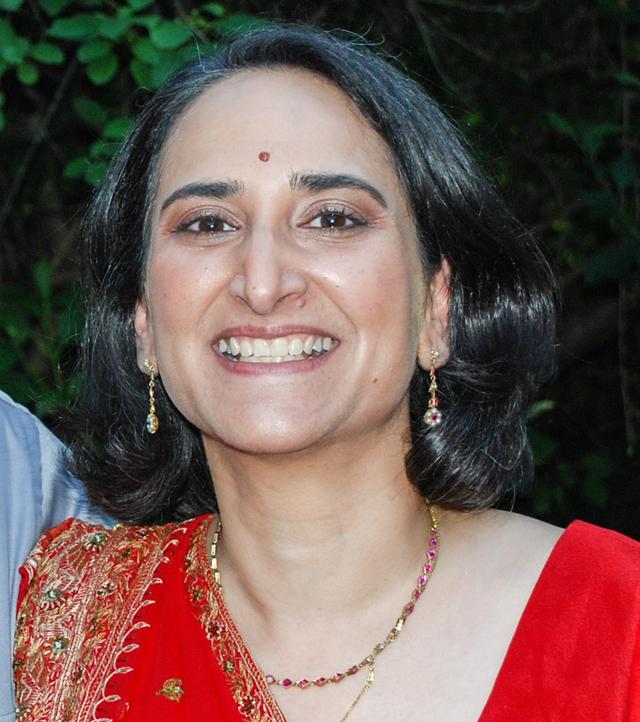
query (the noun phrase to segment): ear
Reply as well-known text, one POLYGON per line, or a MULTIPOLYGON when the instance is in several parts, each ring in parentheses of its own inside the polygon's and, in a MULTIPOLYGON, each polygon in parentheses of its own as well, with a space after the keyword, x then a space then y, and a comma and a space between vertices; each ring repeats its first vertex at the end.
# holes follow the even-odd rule
POLYGON ((146 374, 150 373, 144 364, 145 360, 151 361, 157 370, 157 365, 150 313, 147 301, 142 299, 137 302, 134 315, 134 326, 136 341, 136 345, 137 361, 139 369, 146 374))
POLYGON ((432 352, 436 351, 439 356, 435 367, 442 367, 446 362, 449 355, 448 333, 449 325, 450 295, 450 276, 451 268, 448 260, 444 258, 439 269, 431 276, 425 307, 425 313, 418 346, 418 362, 423 369, 429 370, 432 362, 432 352))

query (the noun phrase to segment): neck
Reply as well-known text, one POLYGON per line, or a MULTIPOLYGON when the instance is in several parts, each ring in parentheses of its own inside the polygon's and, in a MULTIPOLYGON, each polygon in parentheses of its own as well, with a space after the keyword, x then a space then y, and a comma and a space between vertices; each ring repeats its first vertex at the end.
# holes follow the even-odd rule
POLYGON ((381 438, 329 447, 309 453, 257 457, 205 442, 214 477, 223 528, 217 553, 227 602, 236 617, 256 620, 262 629, 295 628, 291 621, 308 619, 312 599, 315 622, 335 623, 336 619, 352 620, 354 614, 379 605, 397 611, 414 582, 423 559, 429 530, 429 520, 425 505, 405 475, 403 444, 389 442, 398 435, 381 438))

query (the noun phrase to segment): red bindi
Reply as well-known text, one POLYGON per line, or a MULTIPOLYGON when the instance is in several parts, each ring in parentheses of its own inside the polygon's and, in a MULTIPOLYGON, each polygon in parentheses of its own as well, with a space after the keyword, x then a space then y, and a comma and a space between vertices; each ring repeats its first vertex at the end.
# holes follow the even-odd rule
POLYGON ((270 159, 270 153, 266 152, 267 151, 263 151, 259 153, 258 157, 260 161, 264 162, 268 162, 270 159))

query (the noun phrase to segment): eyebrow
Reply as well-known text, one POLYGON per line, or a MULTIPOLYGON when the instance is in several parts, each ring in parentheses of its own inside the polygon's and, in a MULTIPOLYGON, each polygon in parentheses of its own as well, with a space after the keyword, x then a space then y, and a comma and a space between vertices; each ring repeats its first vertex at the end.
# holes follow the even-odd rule
POLYGON ((218 181, 207 183, 191 183, 177 189, 166 198, 161 207, 160 212, 162 212, 172 204, 181 199, 195 196, 208 198, 223 199, 235 195, 241 195, 244 191, 244 186, 241 182, 233 180, 234 181, 218 181))
POLYGON ((347 174, 336 174, 294 173, 290 179, 290 186, 292 190, 306 190, 312 192, 317 192, 341 188, 353 188, 363 190, 371 196, 381 205, 386 209, 388 205, 382 193, 372 185, 359 177, 347 174))

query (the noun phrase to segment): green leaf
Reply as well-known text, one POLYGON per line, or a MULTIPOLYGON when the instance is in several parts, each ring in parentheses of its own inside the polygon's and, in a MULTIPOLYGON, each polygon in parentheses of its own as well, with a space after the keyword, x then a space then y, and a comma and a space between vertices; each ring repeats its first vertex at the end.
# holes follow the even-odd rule
POLYGON ((143 63, 152 65, 160 61, 160 52, 148 38, 140 38, 133 42, 131 49, 135 58, 143 63))
POLYGON ((158 87, 154 82, 152 68, 148 65, 134 58, 130 64, 129 68, 132 76, 138 87, 149 90, 154 90, 158 87))
POLYGON ((199 9, 208 13, 216 17, 220 18, 224 16, 226 11, 224 7, 219 3, 212 2, 201 5, 199 9))
POLYGON ((473 127, 481 125, 484 121, 484 115, 480 109, 476 109, 466 114, 465 121, 466 125, 473 127))
POLYGON ((559 133, 575 139, 575 129, 565 118, 551 111, 547 111, 546 114, 547 119, 552 128, 559 133))
POLYGON ((0 44, 0 56, 10 64, 14 65, 18 65, 22 63, 30 48, 30 44, 27 39, 20 37, 14 36, 13 41, 6 44, 0 44))
POLYGON ((611 173, 618 190, 623 191, 630 187, 638 178, 638 173, 631 157, 627 155, 622 155, 611 164, 611 173))
POLYGON ((98 160, 102 160, 106 158, 110 158, 113 154, 117 145, 110 141, 102 140, 103 139, 93 142, 89 149, 89 156, 92 161, 98 160))
POLYGON ((90 166, 90 163, 86 157, 82 156, 73 159, 67 163, 62 174, 65 178, 72 179, 83 178, 90 166))
POLYGON ((32 46, 30 53, 31 57, 41 63, 54 65, 63 63, 65 58, 63 50, 59 47, 53 44, 45 42, 40 42, 32 46))
POLYGON ((17 37, 13 28, 6 20, 0 19, 0 48, 6 45, 9 45, 13 43, 17 37))
POLYGON ((132 20, 124 14, 111 17, 103 17, 99 23, 98 31, 101 36, 115 41, 121 39, 126 33, 132 24, 132 20))
POLYGON ((153 4, 155 0, 128 0, 128 5, 136 12, 146 8, 153 4))
POLYGON ((531 428, 528 431, 528 436, 533 452, 536 464, 541 464, 548 460, 555 452, 559 446, 558 442, 545 434, 535 429, 531 428))
POLYGON ((618 135, 621 131, 620 126, 608 123, 592 124, 586 125, 580 128, 579 139, 580 146, 590 158, 594 159, 597 155, 601 147, 603 141, 607 136, 618 135))
POLYGON ((91 144, 89 148, 89 157, 92 162, 101 160, 108 158, 112 155, 111 147, 113 145, 111 141, 99 140, 91 144))
POLYGON ((118 60, 114 53, 109 54, 87 65, 87 74, 92 83, 96 85, 103 85, 109 82, 116 75, 118 68, 118 60))
POLYGON ((21 83, 28 86, 36 84, 39 78, 39 72, 36 66, 30 63, 23 63, 17 67, 17 76, 21 83))
POLYGON ((120 141, 125 138, 133 127, 133 121, 131 118, 123 117, 114 119, 108 122, 104 128, 103 133, 103 138, 110 140, 115 140, 120 141))
POLYGON ((4 105, 5 101, 5 93, 1 91, 0 92, 0 107, 2 107, 4 105))
POLYGON ((215 26, 217 32, 222 35, 229 36, 235 36, 252 30, 269 27, 271 23, 253 16, 242 13, 234 13, 217 22, 215 26))
POLYGON ((15 12, 20 8, 22 4, 22 0, 0 0, 0 11, 15 12))
POLYGON ((102 59, 112 51, 112 44, 104 40, 96 39, 82 45, 77 49, 77 57, 80 62, 87 64, 102 59))
POLYGON ((543 399, 535 402, 531 405, 527 413, 527 420, 531 421, 543 414, 550 412, 556 407, 556 403, 552 400, 548 399, 543 399))
POLYGON ((51 287, 52 271, 50 263, 46 260, 42 260, 37 262, 34 269, 34 279, 36 287, 42 299, 51 299, 51 287))
POLYGON ((135 16, 132 20, 133 24, 144 27, 150 32, 154 28, 158 26, 163 20, 159 15, 155 14, 153 15, 135 16))
POLYGON ((181 66, 184 62, 177 52, 172 53, 164 53, 161 57, 161 61, 153 65, 151 69, 152 73, 152 88, 157 88, 181 66))
POLYGON ((39 6, 50 16, 56 16, 70 4, 71 0, 39 0, 39 6))
POLYGON ((156 47, 160 49, 174 49, 179 47, 191 38, 191 30, 183 23, 174 19, 173 21, 164 21, 150 31, 150 36, 151 40, 156 47))
POLYGON ((96 14, 84 13, 80 13, 68 18, 60 18, 55 20, 49 29, 48 34, 53 37, 66 40, 72 40, 87 41, 93 39, 97 36, 100 16, 96 14))
POLYGON ((73 107, 78 116, 88 124, 102 126, 106 121, 107 117, 107 113, 101 104, 94 100, 86 97, 80 97, 73 100, 73 107))
POLYGON ((620 83, 625 86, 634 87, 640 89, 640 77, 627 72, 623 72, 621 73, 614 73, 613 76, 620 83))
POLYGON ((85 181, 92 186, 97 186, 105 176, 108 166, 107 162, 97 162, 99 163, 94 163, 89 166, 85 174, 85 181))
POLYGON ((5 118, 4 111, 0 110, 0 132, 4 129, 6 121, 5 122, 5 118))

